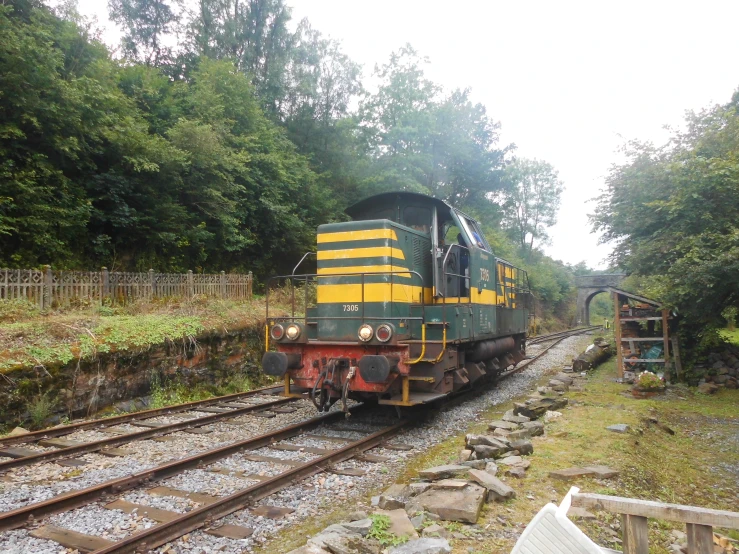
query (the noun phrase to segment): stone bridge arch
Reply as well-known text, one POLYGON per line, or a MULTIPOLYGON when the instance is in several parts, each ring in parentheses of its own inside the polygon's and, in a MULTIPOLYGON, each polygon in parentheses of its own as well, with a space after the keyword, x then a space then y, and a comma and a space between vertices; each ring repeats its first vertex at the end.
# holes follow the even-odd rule
POLYGON ((578 324, 589 325, 590 318, 589 309, 591 300, 598 294, 604 292, 610 292, 610 287, 618 287, 625 278, 626 274, 601 274, 599 275, 592 275, 576 276, 577 296, 577 304, 578 324))

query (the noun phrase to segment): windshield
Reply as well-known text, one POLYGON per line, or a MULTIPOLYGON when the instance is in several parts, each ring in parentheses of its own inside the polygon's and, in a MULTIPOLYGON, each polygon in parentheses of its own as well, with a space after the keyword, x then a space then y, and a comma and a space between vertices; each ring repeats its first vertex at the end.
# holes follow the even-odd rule
POLYGON ((486 251, 491 252, 491 249, 480 229, 477 223, 473 220, 457 212, 457 216, 465 232, 468 243, 486 251))

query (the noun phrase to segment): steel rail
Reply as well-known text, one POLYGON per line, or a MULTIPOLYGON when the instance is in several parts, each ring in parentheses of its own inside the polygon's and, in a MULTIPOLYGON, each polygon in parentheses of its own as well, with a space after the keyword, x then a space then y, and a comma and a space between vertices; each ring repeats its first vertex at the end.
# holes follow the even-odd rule
MULTIPOLYGON (((86 505, 98 499, 117 494, 136 487, 165 479, 189 469, 201 467, 244 450, 254 449, 268 446, 273 442, 290 438, 323 423, 345 418, 345 414, 340 411, 334 411, 261 435, 202 452, 123 477, 79 490, 66 493, 48 500, 32 504, 4 513, 0 513, 0 531, 21 527, 40 518, 86 505)), ((356 412, 363 406, 358 406, 351 411, 356 412)))
POLYGON ((195 427, 199 427, 216 422, 257 411, 261 411, 297 400, 293 397, 284 397, 259 404, 255 404, 241 408, 236 408, 228 412, 218 413, 130 433, 46 452, 40 452, 36 454, 0 462, 0 472, 18 467, 91 453, 136 441, 173 433, 179 431, 195 427))
POLYGON ((528 345, 536 344, 550 340, 554 340, 561 337, 564 338, 599 328, 601 326, 588 326, 590 327, 579 328, 560 332, 537 336, 527 340, 528 345))
POLYGON ((131 421, 150 418, 190 410, 196 408, 240 399, 259 394, 274 394, 283 391, 283 384, 275 386, 269 386, 240 393, 236 393, 207 399, 126 414, 105 418, 89 420, 32 432, 21 435, 0 438, 0 447, 26 443, 65 435, 81 430, 93 428, 104 428, 131 421))
POLYGON ((211 523, 236 511, 246 508, 253 502, 327 469, 332 465, 351 458, 359 453, 378 446, 407 425, 408 421, 404 420, 292 469, 202 507, 188 512, 169 522, 163 523, 129 537, 107 547, 97 550, 92 554, 126 554, 146 551, 160 546, 185 534, 211 523))
POLYGON ((498 380, 519 372, 526 368, 529 365, 542 357, 552 348, 567 338, 581 334, 591 330, 591 328, 584 328, 569 332, 570 334, 557 338, 553 339, 552 344, 548 345, 540 352, 533 357, 524 361, 524 362, 510 370, 499 375, 498 380))

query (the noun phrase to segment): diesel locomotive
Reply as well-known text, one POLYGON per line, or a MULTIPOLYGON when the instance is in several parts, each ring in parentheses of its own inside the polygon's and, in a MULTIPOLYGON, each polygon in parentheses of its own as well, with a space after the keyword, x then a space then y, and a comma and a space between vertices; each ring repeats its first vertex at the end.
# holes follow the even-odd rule
POLYGON ((308 391, 320 411, 337 401, 351 399, 401 407, 437 402, 453 392, 472 387, 482 379, 490 378, 524 359, 530 300, 527 272, 495 256, 477 221, 441 200, 421 194, 400 192, 380 194, 360 201, 346 210, 352 221, 320 225, 317 232, 316 274, 302 274, 297 271, 309 254, 302 258, 292 275, 274 277, 267 286, 266 349, 262 362, 264 373, 284 379, 285 395, 308 391), (283 283, 291 295, 292 313, 270 314, 269 289, 283 283))

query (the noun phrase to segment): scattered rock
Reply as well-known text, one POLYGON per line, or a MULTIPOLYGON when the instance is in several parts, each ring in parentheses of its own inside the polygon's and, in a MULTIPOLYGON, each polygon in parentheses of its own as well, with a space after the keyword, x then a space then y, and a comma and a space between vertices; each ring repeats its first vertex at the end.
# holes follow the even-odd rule
POLYGON ((449 531, 445 528, 438 524, 434 524, 422 530, 422 537, 435 537, 449 539, 450 535, 449 531))
POLYGON ((507 449, 504 447, 502 448, 480 444, 473 447, 475 451, 477 459, 482 459, 495 458, 500 456, 505 453, 507 449))
POLYGON ((553 479, 561 480, 566 481, 571 481, 584 476, 591 476, 596 473, 592 470, 583 468, 573 467, 565 469, 553 471, 549 473, 549 477, 553 479))
POLYGON ((449 465, 445 465, 429 468, 419 471, 419 477, 423 479, 434 480, 463 476, 469 472, 470 467, 461 465, 451 464, 449 465))
POLYGON ((550 422, 562 416, 562 413, 557 411, 547 411, 544 416, 545 423, 546 422, 550 422))
MULTIPOLYGON (((388 532, 400 537, 400 536, 404 536, 417 539, 418 535, 406 512, 401 509, 387 511, 385 510, 378 510, 376 513, 383 515, 387 515, 390 519, 390 525, 388 529, 388 532)), ((448 491, 444 491, 443 494, 449 494, 448 491)), ((430 491, 422 494, 427 494, 434 491, 430 491)))
POLYGON ((605 479, 617 477, 621 471, 610 468, 606 466, 598 465, 593 466, 587 466, 582 469, 584 469, 592 472, 596 478, 605 479))
POLYGON ((465 480, 459 479, 444 479, 434 482, 431 486, 431 488, 440 489, 462 489, 469 483, 465 480))
POLYGON ((630 429, 629 425, 625 424, 615 424, 607 427, 606 429, 613 432, 620 433, 627 433, 630 429))
POLYGON ((513 410, 508 410, 501 419, 504 421, 519 424, 529 422, 530 420, 528 417, 519 415, 514 415, 513 410))
POLYGON ((493 435, 496 437, 505 437, 511 432, 507 430, 502 428, 497 428, 493 431, 493 435))
POLYGON ((510 456, 505 458, 502 458, 497 461, 498 465, 512 466, 521 465, 524 461, 522 457, 518 456, 510 456))
POLYGON ((519 429, 519 425, 516 423, 512 423, 508 421, 500 420, 495 420, 488 424, 489 429, 494 430, 500 428, 511 431, 519 429))
POLYGON ((517 404, 514 410, 514 415, 523 415, 532 419, 537 419, 542 416, 548 411, 558 410, 565 407, 568 403, 568 399, 563 397, 557 398, 551 398, 547 397, 532 401, 524 405, 517 404))
POLYGON ((352 522, 356 521, 361 520, 367 519, 368 516, 366 512, 360 510, 358 511, 352 512, 348 514, 347 519, 352 522))
POLYGON ((698 386, 699 393, 700 392, 704 394, 713 394, 718 391, 719 387, 716 385, 712 383, 704 383, 698 386))
POLYGON ((469 461, 472 455, 473 451, 465 448, 466 449, 461 450, 458 456, 458 461, 461 462, 469 461))
POLYGON ((341 525, 348 530, 358 534, 362 536, 366 536, 372 526, 372 520, 367 518, 347 523, 342 523, 341 525))
POLYGON ((493 436, 487 435, 468 434, 465 439, 467 446, 471 446, 482 445, 492 446, 500 448, 505 448, 506 444, 498 438, 493 436))
POLYGON ((15 427, 14 429, 10 431, 7 435, 7 437, 11 437, 25 435, 30 433, 29 431, 24 428, 20 427, 15 427))
MULTIPOLYGON (((436 514, 444 520, 471 523, 476 523, 485 498, 485 489, 475 484, 468 484, 464 489, 454 490, 430 490, 414 498, 414 503, 420 506, 426 511, 436 514)), ((471 469, 470 471, 480 471, 471 469)))
POLYGON ((500 501, 511 498, 515 498, 515 491, 496 477, 487 471, 471 470, 470 473, 470 477, 485 488, 488 492, 488 500, 495 500, 500 501))
POLYGON ((533 445, 530 440, 519 440, 511 442, 510 448, 516 450, 522 455, 531 455, 534 451, 533 445))
POLYGON ((484 469, 485 466, 487 462, 485 459, 477 459, 473 460, 470 460, 465 462, 461 462, 460 465, 464 465, 465 466, 476 469, 484 469))
POLYGON ((493 476, 497 475, 498 467, 494 462, 488 462, 485 464, 484 471, 486 472, 493 476))
POLYGON ((316 546, 312 544, 307 544, 299 548, 292 550, 287 554, 331 554, 330 552, 320 547, 316 546))
POLYGON ((518 429, 520 430, 510 432, 506 437, 511 441, 516 441, 522 439, 527 439, 531 437, 531 433, 529 429, 518 429))
MULTIPOLYGON (((544 424, 538 421, 527 422, 522 424, 522 428, 528 432, 531 437, 544 435, 544 424)), ((546 420, 546 413, 545 418, 546 420)))
POLYGON ((517 478, 524 478, 526 475, 526 469, 521 466, 515 466, 507 469, 505 473, 510 476, 517 478))
POLYGON ((408 495, 412 497, 422 493, 429 489, 431 487, 431 483, 417 482, 415 483, 410 483, 407 488, 408 495))
POLYGON ((392 484, 379 498, 377 506, 384 510, 395 510, 404 508, 407 500, 406 485, 400 484, 392 484))
POLYGON ((389 554, 450 554, 452 550, 447 540, 442 538, 423 538, 410 541, 402 545, 389 550, 389 554))

